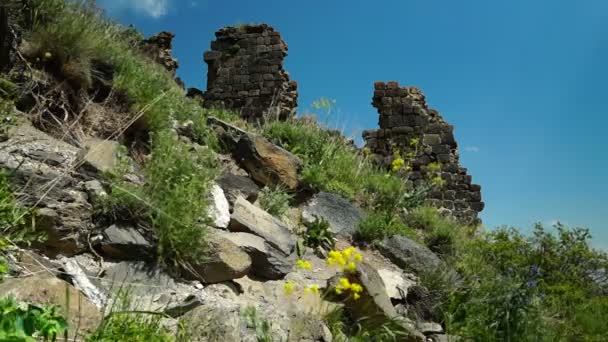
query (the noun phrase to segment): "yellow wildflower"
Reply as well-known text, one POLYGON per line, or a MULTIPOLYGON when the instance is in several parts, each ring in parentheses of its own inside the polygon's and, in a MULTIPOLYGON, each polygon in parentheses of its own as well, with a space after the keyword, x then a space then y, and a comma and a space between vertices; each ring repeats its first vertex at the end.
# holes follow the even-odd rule
POLYGON ((348 271, 353 272, 357 271, 356 270, 356 266, 355 262, 352 262, 352 261, 348 263, 347 267, 346 267, 348 271))
POLYGON ((309 261, 300 259, 298 261, 297 259, 296 265, 299 269, 300 268, 307 270, 311 270, 312 269, 312 265, 309 261))
POLYGON ((343 291, 342 290, 340 287, 337 287, 333 290, 335 290, 335 293, 339 295, 342 294, 343 291))
POLYGON ((340 278, 339 281, 340 285, 339 285, 342 289, 347 290, 351 287, 350 281, 346 278, 342 277, 344 278, 340 278))
POLYGON ((359 253, 355 253, 354 257, 354 261, 357 263, 360 263, 362 260, 362 255, 359 253))
POLYGON ((352 283, 351 285, 350 283, 350 288, 353 293, 361 293, 363 290, 363 286, 357 283, 352 283))
POLYGON ((393 160, 391 165, 391 169, 393 172, 397 172, 398 171, 405 166, 405 161, 401 158, 397 158, 393 160))
POLYGON ((293 283, 291 281, 287 281, 284 285, 284 289, 286 294, 289 295, 292 293, 293 293, 295 287, 293 283))
POLYGON ((342 253, 344 257, 344 258, 349 259, 354 252, 356 251, 355 247, 351 247, 353 246, 346 248, 342 253))
POLYGON ((353 299, 356 300, 358 300, 360 298, 360 294, 356 293, 353 294, 353 299))
POLYGON ((305 290, 306 293, 319 293, 319 286, 317 285, 309 285, 305 290))

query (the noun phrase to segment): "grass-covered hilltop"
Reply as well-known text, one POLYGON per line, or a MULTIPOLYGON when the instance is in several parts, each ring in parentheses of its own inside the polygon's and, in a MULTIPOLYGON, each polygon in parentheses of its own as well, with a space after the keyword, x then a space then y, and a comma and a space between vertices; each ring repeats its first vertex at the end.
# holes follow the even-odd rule
MULTIPOLYGON (((314 115, 296 116, 297 84, 282 67, 288 49, 280 34, 267 24, 220 28, 204 58, 209 67, 207 92, 185 87, 175 76, 177 62, 171 55, 172 34, 165 32, 146 39, 134 27, 124 27, 105 18, 92 1, 34 0, 1 0, 0 11, 0 341, 605 341, 608 335, 608 256, 590 247, 588 229, 537 225, 529 236, 513 228, 483 229, 477 215, 484 208, 480 188, 459 162, 453 129, 437 111, 429 108, 420 90, 390 81, 369 85, 380 119, 379 129, 363 133, 367 145, 359 149, 350 139, 316 121, 314 115)), ((312 104, 319 116, 333 111, 333 102, 323 98, 312 104)))

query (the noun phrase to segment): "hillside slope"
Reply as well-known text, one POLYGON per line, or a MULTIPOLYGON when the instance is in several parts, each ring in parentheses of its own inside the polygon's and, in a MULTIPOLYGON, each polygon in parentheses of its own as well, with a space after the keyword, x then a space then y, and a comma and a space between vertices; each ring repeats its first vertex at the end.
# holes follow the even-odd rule
MULTIPOLYGON (((77 5, 61 0, 10 0, 0 6, 0 116, 0 341, 32 336, 62 337, 88 341, 445 341, 459 338, 484 341, 521 340, 601 340, 607 331, 602 318, 608 314, 606 254, 590 249, 588 231, 559 226, 555 236, 538 226, 533 237, 524 237, 512 228, 483 232, 475 215, 483 208, 480 190, 460 166, 451 127, 423 103, 420 92, 391 82, 375 85, 374 101, 381 111, 380 130, 367 132, 368 148, 358 149, 340 133, 326 129, 311 117, 294 117, 298 87, 281 65, 288 48, 276 31, 265 24, 222 28, 204 60, 210 64, 208 92, 188 89, 174 75, 179 63, 171 54, 172 33, 164 32, 146 39, 135 30, 107 21, 92 3, 77 5)), ((331 102, 323 99, 315 104, 319 110, 331 110, 331 102)))

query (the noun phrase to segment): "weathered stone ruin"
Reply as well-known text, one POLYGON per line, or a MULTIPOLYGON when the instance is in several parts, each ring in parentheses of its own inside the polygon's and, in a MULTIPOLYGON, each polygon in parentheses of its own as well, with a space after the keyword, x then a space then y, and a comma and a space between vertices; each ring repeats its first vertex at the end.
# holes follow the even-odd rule
POLYGON ((425 97, 419 89, 414 87, 400 87, 397 82, 376 82, 372 105, 379 111, 379 129, 364 131, 363 136, 367 147, 376 157, 382 163, 388 166, 393 161, 396 152, 406 153, 413 151, 410 142, 413 138, 419 139, 420 143, 415 157, 412 162, 412 171, 409 175, 409 180, 415 183, 422 182, 426 172, 426 168, 430 163, 437 162, 441 164, 441 178, 447 182, 444 190, 432 191, 429 195, 428 202, 433 205, 448 210, 453 216, 466 223, 476 223, 480 220, 476 216, 484 209, 484 204, 481 200, 481 186, 472 183, 472 178, 459 163, 458 147, 453 134, 453 126, 448 124, 436 110, 428 108, 425 97))
POLYGON ((262 121, 271 118, 283 120, 294 116, 297 105, 297 83, 290 80, 289 75, 283 68, 283 60, 287 56, 288 46, 281 38, 280 33, 275 31, 272 27, 264 24, 235 27, 225 27, 216 32, 216 40, 211 43, 211 50, 204 53, 204 59, 208 66, 207 90, 204 96, 206 107, 220 107, 240 112, 243 118, 252 121, 262 121))
POLYGON ((153 60, 160 64, 174 76, 179 65, 177 60, 172 55, 172 41, 174 37, 174 33, 163 31, 143 41, 142 48, 153 60))

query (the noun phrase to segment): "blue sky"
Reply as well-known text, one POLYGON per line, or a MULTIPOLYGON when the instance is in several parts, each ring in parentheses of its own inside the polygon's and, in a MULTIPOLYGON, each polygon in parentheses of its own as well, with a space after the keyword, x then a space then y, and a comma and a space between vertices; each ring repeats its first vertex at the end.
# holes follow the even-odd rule
POLYGON ((481 184, 486 208, 482 214, 485 226, 512 225, 529 231, 534 222, 562 221, 572 226, 590 227, 597 247, 608 248, 608 135, 608 1, 514 0, 507 1, 465 0, 324 1, 246 0, 97 0, 120 23, 135 25, 148 36, 162 30, 175 32, 174 54, 180 61, 179 75, 188 85, 206 89, 206 67, 201 57, 219 27, 241 23, 269 23, 279 31, 289 46, 286 68, 299 85, 301 111, 309 109, 312 101, 322 96, 335 99, 340 110, 330 122, 358 138, 362 129, 377 128, 377 113, 370 103, 375 80, 394 80, 422 88, 431 107, 436 109, 453 125, 460 147, 461 161, 470 171, 475 182, 481 184))

